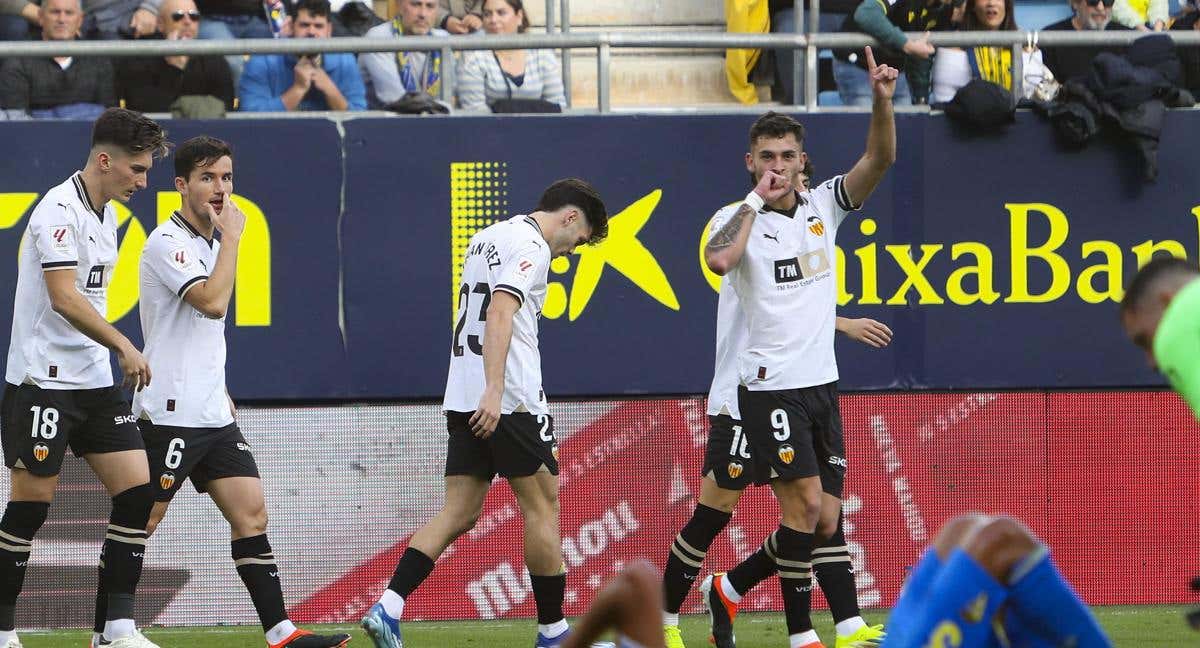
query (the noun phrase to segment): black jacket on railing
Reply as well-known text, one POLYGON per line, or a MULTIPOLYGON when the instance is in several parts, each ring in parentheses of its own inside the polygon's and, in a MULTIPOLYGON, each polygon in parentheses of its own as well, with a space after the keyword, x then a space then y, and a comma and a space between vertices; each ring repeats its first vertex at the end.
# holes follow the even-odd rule
MULTIPOLYGON (((1060 83, 1076 78, 1085 76, 1090 73, 1092 61, 1102 52, 1110 52, 1118 55, 1123 53, 1125 47, 1115 46, 1042 46, 1043 63, 1048 67, 1060 83)), ((1043 27, 1041 31, 1077 31, 1072 23, 1072 17, 1043 27)), ((1129 31, 1130 29, 1111 20, 1104 31, 1129 31)))

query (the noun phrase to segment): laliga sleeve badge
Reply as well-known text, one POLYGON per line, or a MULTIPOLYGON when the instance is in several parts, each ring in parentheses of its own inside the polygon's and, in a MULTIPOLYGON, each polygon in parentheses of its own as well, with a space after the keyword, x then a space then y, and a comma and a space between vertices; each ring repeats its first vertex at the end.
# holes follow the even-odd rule
POLYGON ((71 228, 67 225, 54 225, 49 229, 50 237, 52 241, 51 246, 54 251, 59 252, 65 252, 70 250, 74 243, 71 228))
POLYGON ((33 449, 34 458, 39 462, 43 462, 48 458, 50 451, 49 447, 43 443, 37 443, 33 449))
POLYGON ((783 463, 790 465, 794 459, 795 455, 794 448, 788 444, 783 444, 778 449, 778 456, 783 463))
POLYGON ((737 479, 744 472, 743 464, 737 461, 730 461, 727 466, 727 472, 730 478, 737 479))
POLYGON ((168 471, 162 474, 159 479, 160 489, 166 491, 171 489, 175 482, 176 478, 173 472, 168 471))

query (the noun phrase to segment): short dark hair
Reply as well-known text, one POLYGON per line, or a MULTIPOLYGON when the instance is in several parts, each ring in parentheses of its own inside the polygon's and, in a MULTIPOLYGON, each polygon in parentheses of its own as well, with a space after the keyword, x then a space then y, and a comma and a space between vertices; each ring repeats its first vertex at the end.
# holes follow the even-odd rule
POLYGON ((330 18, 331 14, 331 5, 329 0, 298 0, 290 5, 289 14, 292 18, 297 18, 301 10, 306 11, 310 16, 330 18))
POLYGON ((1151 290, 1163 279, 1174 277, 1193 277, 1200 274, 1200 270, 1187 261, 1172 256, 1154 258, 1138 271, 1126 290, 1120 306, 1121 313, 1127 313, 1138 307, 1143 300, 1149 295, 1151 290))
POLYGON ((195 169, 208 166, 225 156, 232 158, 232 151, 229 144, 219 139, 208 136, 198 136, 187 140, 180 145, 175 152, 174 163, 175 175, 187 180, 195 169))
POLYGON ((155 158, 165 157, 170 145, 166 138, 166 133, 161 126, 151 119, 139 113, 121 108, 107 108, 93 124, 91 147, 107 145, 119 147, 128 154, 135 154, 150 151, 155 158))
POLYGON ((567 206, 574 206, 581 209, 592 231, 587 243, 593 245, 605 240, 608 233, 608 217, 606 208, 596 189, 586 181, 576 178, 569 178, 555 181, 543 193, 536 208, 537 211, 553 212, 567 206))
POLYGON ((797 142, 803 144, 805 133, 804 126, 790 116, 772 111, 770 111, 758 118, 750 128, 749 137, 750 148, 752 149, 757 140, 761 137, 781 138, 793 133, 797 142))

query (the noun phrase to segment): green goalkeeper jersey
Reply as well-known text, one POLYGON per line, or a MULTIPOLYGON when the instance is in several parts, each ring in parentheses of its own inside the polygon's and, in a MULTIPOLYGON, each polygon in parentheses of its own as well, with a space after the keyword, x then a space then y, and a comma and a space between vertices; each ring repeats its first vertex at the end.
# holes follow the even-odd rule
POLYGON ((1194 413, 1200 419, 1200 280, 1194 280, 1178 292, 1165 311, 1156 332, 1153 345, 1154 356, 1159 368, 1168 379, 1171 385, 1185 400, 1194 413))

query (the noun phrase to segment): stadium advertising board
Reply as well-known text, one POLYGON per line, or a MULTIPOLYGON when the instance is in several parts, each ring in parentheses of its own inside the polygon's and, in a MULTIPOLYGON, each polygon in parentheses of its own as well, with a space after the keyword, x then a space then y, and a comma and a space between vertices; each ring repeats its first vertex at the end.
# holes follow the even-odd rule
MULTIPOLYGON (((850 473, 845 500, 846 534, 863 606, 892 606, 904 573, 945 520, 963 511, 978 510, 1017 514, 1048 542, 1067 576, 1089 604, 1187 603, 1194 600, 1187 581, 1200 570, 1200 538, 1193 529, 1200 505, 1193 469, 1196 421, 1174 394, 1143 391, 1092 393, 855 394, 842 399, 850 473)), ((358 405, 333 407, 241 408, 238 421, 255 451, 271 516, 271 539, 293 618, 300 622, 354 622, 378 598, 411 534, 438 511, 443 493, 444 423, 436 405, 358 405)), ((694 510, 707 425, 701 398, 556 402, 551 408, 560 442, 563 550, 568 569, 566 612, 577 615, 590 603, 598 587, 625 562, 644 556, 661 568, 675 535, 694 510)), ((229 558, 228 526, 210 500, 185 485, 149 544, 136 615, 143 624, 196 625, 256 622, 255 613, 229 558)), ((522 560, 521 519, 510 488, 501 480, 489 495, 477 527, 454 543, 405 608, 408 619, 528 618, 535 614, 533 598, 522 560)), ((106 523, 93 512, 108 501, 102 489, 79 459, 69 458, 58 500, 35 549, 16 617, 23 627, 90 626, 97 558, 106 523)), ((778 523, 778 510, 767 488, 748 489, 730 524, 709 549, 705 569, 727 569, 752 552, 778 523)), ((778 585, 772 580, 751 591, 743 609, 781 609, 778 585)), ((700 612, 699 596, 691 594, 683 612, 700 612)))
MULTIPOLYGON (((751 116, 727 116, 399 119, 312 120, 189 122, 167 124, 175 141, 203 131, 231 140, 237 149, 237 193, 251 217, 230 324, 230 384, 240 399, 438 398, 443 390, 459 264, 469 235, 498 217, 532 208, 546 183, 573 174, 591 180, 606 198, 613 221, 608 242, 553 262, 541 336, 547 392, 552 396, 700 393, 711 377, 717 278, 703 269, 700 254, 707 218, 750 188, 743 161, 751 116)), ((938 116, 898 115, 899 160, 861 212, 845 222, 838 236, 839 302, 842 315, 880 319, 897 333, 893 347, 878 352, 838 339, 843 389, 1100 387, 1162 384, 1121 337, 1115 314, 1122 287, 1138 265, 1157 252, 1200 259, 1200 157, 1180 134, 1200 129, 1200 113, 1174 110, 1168 116, 1156 184, 1143 186, 1135 158, 1119 142, 1099 141, 1081 152, 1058 149, 1049 126, 1027 113, 1003 135, 970 138, 938 116)), ((79 166, 88 136, 85 124, 5 123, 0 131, 27 159, 10 159, 0 177, 0 243, 15 254, 27 213, 40 194, 79 166)), ((139 194, 122 214, 122 257, 113 285, 109 318, 136 337, 136 256, 145 233, 174 208, 168 163, 151 173, 151 189, 139 194)), ((865 115, 824 114, 803 117, 818 180, 850 168, 865 144, 865 115)), ((0 266, 2 284, 13 285, 16 263, 0 266)), ((0 330, 7 331, 8 309, 0 309, 0 330)))

